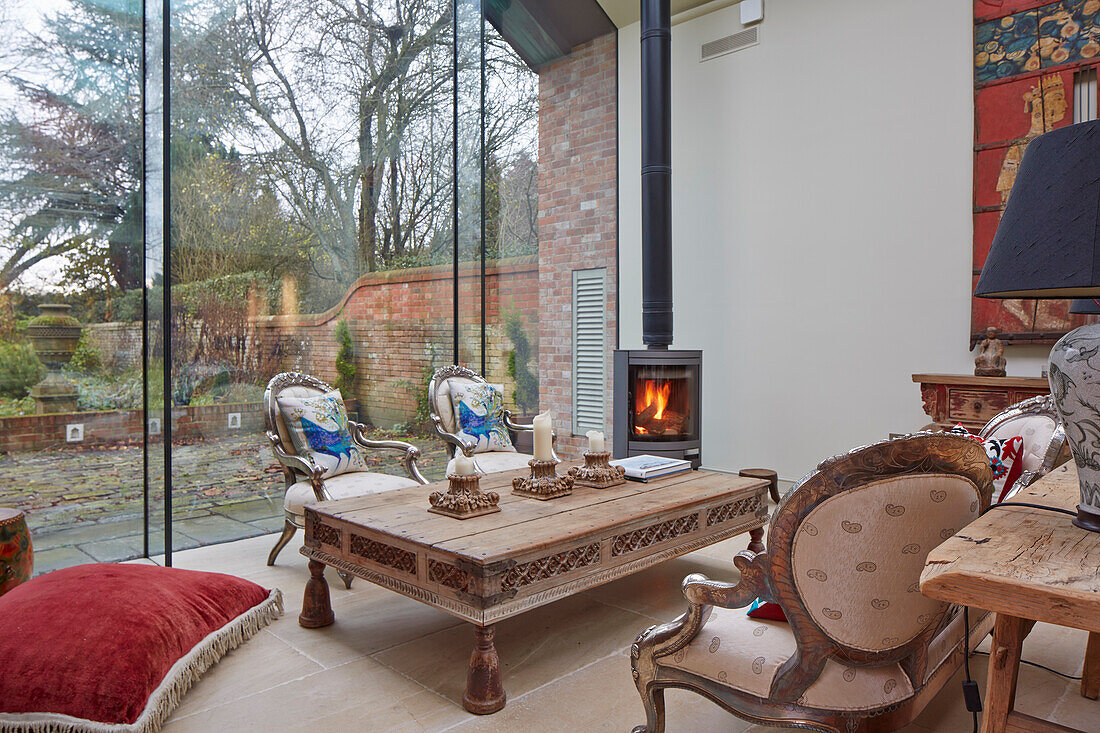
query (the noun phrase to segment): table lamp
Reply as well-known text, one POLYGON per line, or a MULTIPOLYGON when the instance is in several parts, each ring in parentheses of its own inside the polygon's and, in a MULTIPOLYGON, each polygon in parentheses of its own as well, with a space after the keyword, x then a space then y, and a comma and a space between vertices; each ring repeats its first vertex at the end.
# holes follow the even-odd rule
MULTIPOLYGON (((1100 120, 1064 127, 1035 138, 1027 147, 975 292, 976 296, 988 298, 1100 298, 1100 120)), ((1100 532, 1100 323, 1083 325, 1062 337, 1051 350, 1049 372, 1051 392, 1062 420, 1079 474, 1081 498, 1074 524, 1084 529, 1100 532)))

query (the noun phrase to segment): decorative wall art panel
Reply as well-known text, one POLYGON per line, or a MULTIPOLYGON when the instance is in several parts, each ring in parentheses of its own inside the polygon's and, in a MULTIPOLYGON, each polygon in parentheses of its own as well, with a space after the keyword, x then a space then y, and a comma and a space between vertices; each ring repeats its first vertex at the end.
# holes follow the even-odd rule
POLYGON ((975 7, 975 20, 980 21, 1003 17, 1050 4, 1050 0, 976 0, 975 7))
MULTIPOLYGON (((1073 123, 1073 97, 1075 73, 1100 63, 1100 0, 1060 0, 1056 2, 1028 0, 975 0, 975 99, 973 280, 976 284, 1028 142, 1039 135, 1073 123)), ((1000 300, 972 299, 971 346, 984 337, 984 330, 991 325, 1001 330, 1000 339, 1016 343, 1050 343, 1085 320, 1068 314, 1068 301, 1000 300)))

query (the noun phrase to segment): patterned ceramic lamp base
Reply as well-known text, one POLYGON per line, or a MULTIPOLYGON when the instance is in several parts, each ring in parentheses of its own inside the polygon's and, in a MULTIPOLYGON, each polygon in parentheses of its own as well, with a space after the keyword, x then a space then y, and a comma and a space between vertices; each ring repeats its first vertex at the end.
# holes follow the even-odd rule
POLYGON ((31 578, 33 571, 33 553, 29 531, 23 513, 14 509, 0 507, 0 595, 31 578))
POLYGON ((1068 333, 1054 345, 1050 357, 1050 384, 1056 407, 1064 422, 1066 434, 1079 474, 1081 498, 1074 524, 1084 529, 1100 532, 1100 324, 1087 324, 1068 333))

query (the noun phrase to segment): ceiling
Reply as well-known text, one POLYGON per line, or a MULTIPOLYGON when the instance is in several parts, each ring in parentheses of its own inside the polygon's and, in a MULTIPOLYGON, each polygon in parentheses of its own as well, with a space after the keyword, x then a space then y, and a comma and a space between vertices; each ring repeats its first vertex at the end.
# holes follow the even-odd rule
MULTIPOLYGON (((615 25, 620 28, 638 21, 640 14, 640 0, 597 0, 615 25)), ((707 4, 712 0, 671 0, 671 14, 674 15, 707 4)))

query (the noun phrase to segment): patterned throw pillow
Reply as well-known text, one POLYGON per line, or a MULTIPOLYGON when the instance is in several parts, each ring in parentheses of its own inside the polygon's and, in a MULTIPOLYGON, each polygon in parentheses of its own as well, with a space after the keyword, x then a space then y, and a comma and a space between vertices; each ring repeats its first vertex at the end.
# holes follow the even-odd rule
POLYGON ((766 602, 757 597, 751 604, 747 612, 747 616, 751 618, 787 622, 787 619, 783 610, 779 604, 771 602, 766 602))
POLYGON ((454 413, 457 419, 459 435, 476 442, 475 453, 494 451, 515 451, 507 430, 503 424, 501 412, 503 408, 503 386, 474 382, 452 383, 451 394, 454 413))
POLYGON ((348 427, 348 418, 339 389, 313 397, 277 397, 277 402, 291 436, 292 442, 297 453, 312 460, 323 469, 323 478, 356 471, 366 471, 367 467, 359 448, 355 445, 348 427))
POLYGON ((989 457, 994 479, 993 504, 1002 502, 1013 496, 1018 490, 1014 485, 1022 472, 1021 454, 1023 446, 1023 438, 1017 435, 1007 439, 984 439, 972 434, 960 423, 947 432, 982 442, 989 457))

